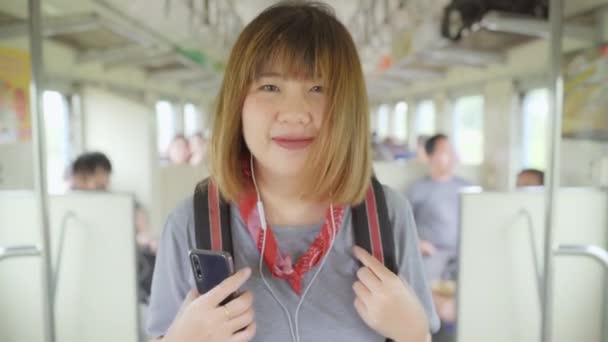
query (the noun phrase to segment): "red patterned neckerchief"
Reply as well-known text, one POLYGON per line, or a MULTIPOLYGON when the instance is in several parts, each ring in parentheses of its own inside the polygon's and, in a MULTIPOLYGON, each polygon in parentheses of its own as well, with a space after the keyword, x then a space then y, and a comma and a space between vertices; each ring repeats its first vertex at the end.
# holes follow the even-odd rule
MULTIPOLYGON (((276 239, 270 226, 267 227, 266 242, 263 258, 266 265, 274 277, 287 280, 295 292, 300 296, 302 289, 302 280, 305 274, 318 264, 328 252, 333 235, 332 220, 332 214, 335 221, 336 229, 335 235, 341 226, 344 212, 344 208, 335 206, 333 212, 328 207, 325 221, 319 233, 305 253, 293 265, 292 258, 287 254, 281 254, 276 239)), ((250 192, 242 198, 239 204, 240 213, 250 234, 258 249, 261 253, 264 233, 261 227, 261 221, 257 210, 257 198, 254 192, 250 192)))

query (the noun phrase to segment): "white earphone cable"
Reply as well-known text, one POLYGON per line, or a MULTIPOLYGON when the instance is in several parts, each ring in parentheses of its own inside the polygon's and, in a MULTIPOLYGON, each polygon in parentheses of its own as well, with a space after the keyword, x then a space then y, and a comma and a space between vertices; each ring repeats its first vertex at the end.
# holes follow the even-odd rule
POLYGON ((295 310, 295 316, 294 320, 295 324, 295 330, 289 311, 283 303, 279 299, 272 287, 268 282, 264 275, 263 268, 263 257, 266 245, 267 225, 263 206, 259 190, 255 176, 253 161, 253 156, 250 157, 250 166, 252 178, 256 192, 257 198, 257 207, 263 231, 263 236, 262 247, 259 262, 259 271, 262 279, 266 287, 283 310, 287 318, 291 336, 293 342, 300 342, 299 329, 299 324, 298 320, 300 310, 306 296, 325 264, 333 247, 337 233, 337 229, 334 216, 334 210, 333 203, 330 203, 330 212, 332 228, 332 237, 329 248, 320 265, 302 295, 295 310))
POLYGON ((300 342, 299 329, 299 313, 305 297, 311 288, 317 277, 323 268, 332 250, 337 232, 334 216, 334 212, 333 203, 330 204, 332 231, 332 237, 331 242, 329 248, 320 265, 318 269, 315 273, 310 282, 303 293, 297 306, 295 313, 295 330, 296 342, 300 342))
POLYGON ((266 245, 267 229, 265 214, 262 203, 260 194, 255 175, 253 164, 253 156, 251 156, 250 162, 250 166, 253 183, 256 190, 257 198, 257 205, 258 213, 262 227, 263 231, 263 235, 262 246, 260 254, 259 263, 259 272, 264 283, 266 287, 269 291, 271 295, 280 306, 284 312, 288 321, 289 329, 292 341, 297 342, 299 339, 295 335, 292 320, 288 310, 286 306, 282 303, 265 277, 264 273, 263 264, 263 257, 265 250, 266 245))

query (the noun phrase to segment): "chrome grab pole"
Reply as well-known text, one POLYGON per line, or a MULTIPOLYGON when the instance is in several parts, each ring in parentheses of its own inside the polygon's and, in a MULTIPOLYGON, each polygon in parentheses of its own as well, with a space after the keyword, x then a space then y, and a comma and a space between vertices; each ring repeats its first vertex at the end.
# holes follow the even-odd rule
POLYGON ((562 130, 563 98, 562 55, 563 21, 563 0, 550 0, 549 6, 551 31, 549 49, 550 70, 549 74, 550 104, 551 114, 549 118, 550 129, 548 152, 549 162, 546 174, 547 180, 545 210, 544 262, 544 270, 541 307, 541 342, 552 342, 553 318, 553 252, 554 230, 556 222, 557 196, 560 185, 559 179, 560 171, 561 136, 562 130))
POLYGON ((39 219, 41 238, 41 277, 42 303, 44 326, 44 342, 55 342, 56 338, 55 331, 55 312, 52 297, 52 283, 53 279, 50 244, 50 225, 48 195, 46 179, 46 156, 45 129, 42 102, 42 97, 44 77, 41 0, 28 0, 29 13, 28 19, 31 64, 31 107, 34 166, 35 190, 39 215, 39 219))

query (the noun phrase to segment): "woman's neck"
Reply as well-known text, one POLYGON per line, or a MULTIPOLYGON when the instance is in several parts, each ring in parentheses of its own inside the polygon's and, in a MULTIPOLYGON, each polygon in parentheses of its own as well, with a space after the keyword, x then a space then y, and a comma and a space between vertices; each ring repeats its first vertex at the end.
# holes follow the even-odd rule
POLYGON ((306 225, 317 224, 323 222, 328 204, 304 200, 301 196, 298 177, 288 177, 272 175, 260 168, 256 168, 256 178, 268 223, 272 225, 306 225))

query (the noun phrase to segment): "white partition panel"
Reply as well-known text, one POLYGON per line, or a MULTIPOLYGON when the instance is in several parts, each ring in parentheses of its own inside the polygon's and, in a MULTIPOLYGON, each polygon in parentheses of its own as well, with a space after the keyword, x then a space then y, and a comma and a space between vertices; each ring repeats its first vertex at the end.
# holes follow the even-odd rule
MULTIPOLYGON (((127 195, 79 193, 50 198, 51 231, 53 262, 57 278, 55 304, 57 340, 62 342, 97 341, 138 341, 139 337, 133 199, 127 195), (66 232, 63 244, 61 262, 58 263, 62 231, 66 232)), ((0 263, 0 313, 3 318, 0 322, 0 341, 40 341, 42 332, 41 301, 40 262, 38 258, 16 259, 0 263)), ((0 193, 0 244, 33 243, 38 241, 35 199, 32 194, 20 195, 0 193)))
POLYGON ((53 231, 53 244, 57 246, 61 223, 65 222, 66 229, 63 262, 60 269, 57 290, 57 330, 60 341, 138 341, 138 317, 136 263, 133 198, 127 195, 85 194, 75 194, 51 199, 51 215, 53 231), (67 214, 75 218, 66 220, 67 214))
MULTIPOLYGON (((540 192, 521 192, 517 193, 492 193, 464 194, 462 200, 460 259, 458 342, 502 341, 535 342, 539 340, 540 324, 540 311, 537 279, 533 261, 528 217, 534 232, 539 269, 542 269, 544 226, 544 194, 540 192)), ((600 342, 602 331, 603 305, 605 293, 604 272, 601 266, 589 259, 572 257, 558 257, 555 262, 554 305, 554 342, 584 341, 589 342, 600 342)), ((608 202, 606 192, 593 189, 562 189, 559 194, 555 244, 593 244, 606 247, 608 202)))
MULTIPOLYGON (((42 290, 41 263, 39 257, 28 257, 0 260, 0 341, 12 342, 31 341, 43 341, 42 290)), ((32 192, 0 192, 0 246, 29 245, 40 245, 40 238, 36 204, 32 192)))
POLYGON ((164 221, 168 215, 179 203, 187 197, 193 195, 196 184, 210 175, 206 166, 199 166, 195 167, 189 166, 167 166, 160 169, 160 183, 158 195, 161 197, 159 198, 161 219, 164 221))

